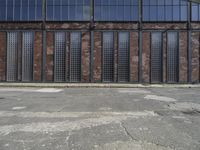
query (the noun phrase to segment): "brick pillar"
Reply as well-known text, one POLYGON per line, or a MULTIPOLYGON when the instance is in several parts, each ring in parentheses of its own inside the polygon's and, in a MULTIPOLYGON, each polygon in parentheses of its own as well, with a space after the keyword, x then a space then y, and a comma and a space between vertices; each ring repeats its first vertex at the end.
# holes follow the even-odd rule
POLYGON ((42 79, 41 73, 42 71, 42 32, 35 31, 37 32, 35 32, 34 47, 34 81, 41 81, 42 79))
POLYGON ((6 40, 7 42, 6 36, 6 32, 0 32, 0 81, 5 81, 6 79, 6 47, 7 49, 6 44, 6 40))
POLYGON ((90 33, 88 32, 83 32, 82 35, 82 82, 89 82, 90 80, 90 33))
POLYGON ((165 33, 167 32, 163 33, 163 82, 166 83, 167 81, 167 33, 165 33))
POLYGON ((94 60, 93 58, 94 63, 93 74, 93 78, 94 82, 101 82, 102 76, 101 77, 102 71, 102 67, 101 63, 102 59, 101 60, 102 49, 101 32, 94 32, 94 58, 93 56, 94 60))
POLYGON ((138 68, 139 62, 139 55, 138 51, 139 53, 138 41, 139 39, 138 32, 130 32, 130 82, 138 82, 138 72, 139 66, 138 68))
POLYGON ((150 81, 150 32, 144 32, 143 35, 143 45, 142 60, 142 66, 143 78, 143 82, 145 83, 149 83, 150 81))
POLYGON ((53 81, 54 69, 54 33, 52 32, 47 32, 47 43, 46 41, 47 45, 46 58, 46 72, 45 70, 46 74, 46 81, 53 81))
POLYGON ((179 82, 182 83, 186 83, 188 78, 188 68, 187 53, 187 44, 188 46, 187 40, 188 42, 187 37, 187 32, 180 32, 179 35, 179 82))
POLYGON ((114 82, 117 82, 118 80, 118 32, 114 32, 114 82))
POLYGON ((199 38, 200 40, 199 36, 199 32, 193 32, 192 35, 192 82, 194 83, 198 83, 199 81, 199 64, 200 66, 199 61, 199 53, 200 47, 199 38))

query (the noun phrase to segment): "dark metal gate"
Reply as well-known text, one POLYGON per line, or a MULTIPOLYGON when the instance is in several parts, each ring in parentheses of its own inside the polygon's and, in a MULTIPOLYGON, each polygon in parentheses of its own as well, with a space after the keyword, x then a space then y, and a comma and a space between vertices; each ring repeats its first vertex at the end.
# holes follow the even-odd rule
POLYGON ((22 45, 22 81, 32 81, 33 79, 33 57, 34 51, 33 53, 34 49, 34 36, 33 32, 23 32, 22 45))
POLYGON ((81 32, 72 32, 70 38, 70 82, 80 82, 81 80, 81 67, 82 61, 81 62, 82 57, 81 59, 82 54, 81 49, 82 49, 81 42, 81 32))
POLYGON ((114 80, 114 37, 113 32, 104 32, 103 35, 103 82, 113 82, 114 80))
POLYGON ((55 61, 54 68, 54 81, 57 82, 62 82, 66 81, 66 77, 65 72, 66 74, 66 61, 67 63, 66 58, 67 58, 66 55, 66 33, 64 32, 55 32, 55 56, 54 63, 55 61))
POLYGON ((171 83, 178 82, 178 71, 179 69, 178 62, 179 64, 178 57, 179 46, 178 41, 178 32, 168 32, 168 33, 167 37, 168 35, 167 42, 168 40, 167 47, 168 47, 167 50, 167 78, 168 82, 173 82, 171 83))
POLYGON ((120 32, 119 35, 118 45, 119 49, 118 54, 118 81, 121 82, 129 82, 129 73, 130 71, 129 72, 130 64, 129 66, 130 62, 130 58, 129 60, 130 54, 129 55, 130 51, 130 43, 129 32, 120 32))
POLYGON ((151 82, 153 83, 157 83, 162 82, 162 33, 160 32, 153 32, 151 35, 151 82))
POLYGON ((17 79, 17 65, 18 60, 17 56, 18 52, 18 32, 8 32, 7 35, 7 81, 16 81, 17 79))

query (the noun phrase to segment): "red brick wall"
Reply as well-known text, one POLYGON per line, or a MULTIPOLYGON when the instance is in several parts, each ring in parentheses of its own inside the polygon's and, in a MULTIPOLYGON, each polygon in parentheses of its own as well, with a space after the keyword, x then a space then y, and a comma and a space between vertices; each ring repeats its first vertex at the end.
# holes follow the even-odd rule
POLYGON ((0 81, 5 81, 6 79, 6 32, 0 32, 0 81))
POLYGON ((42 46, 42 32, 35 32, 34 47, 34 81, 41 81, 42 79, 41 75, 42 69, 42 49, 43 51, 42 46))
POLYGON ((130 35, 130 76, 131 82, 138 82, 138 70, 139 66, 138 68, 139 62, 139 50, 138 43, 139 45, 138 41, 139 42, 138 36, 138 32, 131 32, 130 35))
POLYGON ((53 81, 54 67, 54 36, 53 32, 47 32, 47 40, 46 44, 47 42, 46 57, 46 71, 45 69, 46 75, 46 81, 53 81))
MULTIPOLYGON (((138 23, 94 23, 94 29, 103 30, 132 30, 130 33, 130 82, 138 82, 139 60, 139 37, 137 29, 138 29, 138 23)), ((46 28, 54 30, 58 29, 63 30, 86 30, 82 32, 82 82, 90 82, 90 39, 90 23, 46 23, 46 28)), ((179 77, 180 83, 186 83, 188 79, 188 61, 187 48, 188 46, 187 31, 180 31, 179 34, 180 35, 179 40, 179 77)), ((94 31, 94 35, 93 66, 93 82, 101 82, 102 78, 102 60, 101 56, 102 52, 102 35, 101 31, 94 31)), ((144 30, 142 41, 143 48, 142 49, 142 76, 143 82, 148 83, 150 82, 150 54, 151 50, 150 47, 151 41, 150 36, 150 32, 144 30)), ((192 32, 192 69, 192 82, 195 83, 199 82, 200 78, 200 64, 199 60, 200 52, 200 32, 192 32)), ((46 54, 46 64, 45 69, 46 81, 49 82, 53 81, 54 65, 54 33, 49 31, 47 32, 46 47, 47 47, 46 54)), ((34 81, 39 82, 41 81, 42 62, 42 31, 35 31, 34 56, 34 81)), ((6 32, 0 32, 0 81, 5 81, 6 75, 6 32)), ((142 26, 145 30, 149 29, 151 30, 155 29, 159 29, 163 31, 169 29, 176 31, 176 29, 187 29, 187 24, 183 23, 146 23, 142 26)), ((0 23, 0 28, 9 30, 10 29, 24 30, 25 29, 42 29, 42 23, 0 23)), ((167 72, 166 68, 167 64, 167 36, 166 32, 163 32, 163 82, 166 82, 166 76, 167 72)), ((115 57, 115 65, 114 63, 115 70, 114 75, 115 81, 117 81, 118 59, 118 36, 117 32, 113 31, 115 39, 114 43, 115 57)), ((66 73, 68 74, 69 66, 69 61, 70 39, 69 32, 67 32, 67 43, 66 48, 68 59, 66 59, 67 69, 66 73)), ((192 28, 199 29, 200 25, 199 23, 192 23, 192 28)), ((18 73, 19 71, 18 78, 20 80, 21 71, 19 67, 18 73)), ((21 66, 19 58, 18 66, 21 66)), ((19 44, 19 50, 21 45, 20 39, 19 44)))
POLYGON ((200 67, 199 58, 200 45, 199 38, 200 40, 200 36, 199 32, 193 32, 192 35, 192 82, 195 83, 199 82, 199 65, 200 67))
POLYGON ((82 35, 82 82, 89 82, 90 80, 90 32, 83 32, 82 35))
POLYGON ((101 36, 102 36, 101 32, 94 32, 94 57, 93 59, 94 63, 93 74, 93 78, 94 82, 101 82, 101 78, 102 80, 101 75, 102 71, 101 68, 102 64, 101 66, 102 62, 101 64, 102 58, 101 60, 102 49, 102 45, 101 36))
POLYGON ((165 33, 167 32, 163 33, 163 81, 164 83, 167 82, 167 66, 166 68, 167 64, 167 33, 165 33))
POLYGON ((118 80, 117 73, 118 75, 118 33, 116 32, 114 32, 114 81, 117 82, 118 80))
POLYGON ((184 83, 186 83, 188 80, 188 63, 187 58, 188 60, 187 52, 188 54, 187 49, 188 51, 187 45, 188 47, 187 36, 187 32, 180 32, 179 35, 179 82, 184 83))
POLYGON ((143 42, 142 46, 143 44, 142 53, 142 72, 143 82, 146 83, 150 82, 150 32, 144 32, 143 35, 142 42, 143 42))

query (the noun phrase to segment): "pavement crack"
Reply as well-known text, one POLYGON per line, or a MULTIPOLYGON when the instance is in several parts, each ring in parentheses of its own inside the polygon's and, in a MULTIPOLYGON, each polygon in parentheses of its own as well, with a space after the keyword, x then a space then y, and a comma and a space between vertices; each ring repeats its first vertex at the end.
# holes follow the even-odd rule
POLYGON ((123 122, 121 120, 120 125, 124 131, 127 136, 131 138, 131 140, 135 141, 139 141, 133 137, 128 131, 123 122))

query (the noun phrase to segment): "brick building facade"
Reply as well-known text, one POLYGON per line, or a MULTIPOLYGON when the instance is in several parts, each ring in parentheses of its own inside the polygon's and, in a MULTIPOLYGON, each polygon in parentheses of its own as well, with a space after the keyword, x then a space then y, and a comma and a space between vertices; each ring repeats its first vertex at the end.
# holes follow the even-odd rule
MULTIPOLYGON (((138 20, 126 21, 109 21, 95 20, 94 14, 95 8, 95 2, 91 1, 90 5, 93 11, 88 21, 66 21, 48 20, 46 12, 48 12, 46 7, 41 7, 44 13, 41 21, 13 21, 8 20, 0 22, 0 82, 68 82, 99 83, 103 82, 136 83, 199 83, 200 79, 200 21, 192 19, 193 7, 193 3, 187 1, 187 20, 166 21, 152 20, 143 21, 144 7, 144 0, 138 0, 138 8, 143 8, 138 10, 138 20)), ((43 0, 43 5, 47 5, 47 1, 43 0)))

